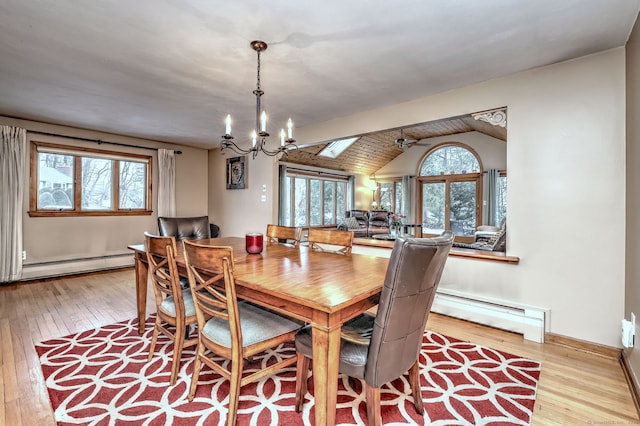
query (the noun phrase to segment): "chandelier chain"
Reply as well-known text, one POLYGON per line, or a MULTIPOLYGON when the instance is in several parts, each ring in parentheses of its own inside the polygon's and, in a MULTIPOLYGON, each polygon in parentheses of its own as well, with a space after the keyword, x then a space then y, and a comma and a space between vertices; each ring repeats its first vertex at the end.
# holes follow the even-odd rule
POLYGON ((257 53, 257 84, 256 88, 259 92, 261 89, 261 82, 260 77, 261 65, 260 56, 261 54, 259 50, 257 53))

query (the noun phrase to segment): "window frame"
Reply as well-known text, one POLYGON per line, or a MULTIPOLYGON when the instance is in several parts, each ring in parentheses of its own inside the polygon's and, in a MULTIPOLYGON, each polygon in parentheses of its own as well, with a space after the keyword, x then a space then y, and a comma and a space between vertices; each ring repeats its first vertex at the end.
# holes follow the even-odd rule
POLYGON ((400 213, 404 213, 399 211, 396 207, 398 203, 398 196, 397 185, 400 184, 400 191, 402 191, 403 179, 401 178, 384 178, 382 179, 376 179, 377 183, 376 195, 374 201, 376 201, 378 207, 381 208, 382 207, 381 202, 382 184, 391 184, 391 207, 387 210, 391 212, 400 213))
POLYGON ((344 183, 345 210, 349 208, 349 202, 348 197, 350 181, 349 176, 331 175, 328 173, 298 170, 292 171, 288 171, 286 177, 288 182, 286 186, 289 192, 288 203, 286 207, 289 211, 289 223, 280 224, 286 226, 300 226, 306 228, 322 228, 338 226, 344 213, 338 210, 337 194, 338 192, 338 183, 344 183), (296 187, 295 182, 296 178, 305 180, 306 194, 306 224, 302 225, 295 224, 296 199, 295 194, 296 187), (311 181, 315 180, 320 182, 320 198, 321 202, 319 208, 321 223, 320 225, 311 225, 311 181), (325 181, 334 182, 333 188, 334 194, 331 204, 335 223, 326 223, 324 214, 325 210, 325 181))
MULTIPOLYGON (((428 150, 418 164, 417 173, 417 183, 416 187, 418 204, 418 217, 423 221, 423 184, 428 183, 445 183, 445 229, 451 229, 450 216, 451 211, 450 194, 451 183, 460 182, 475 182, 476 189, 475 210, 476 228, 482 224, 483 165, 481 159, 475 150, 468 145, 458 142, 446 142, 435 146, 428 150), (432 175, 421 175, 422 166, 429 156, 439 149, 449 146, 463 148, 473 155, 478 163, 479 168, 478 172, 432 175)), ((459 242, 470 243, 474 243, 474 236, 464 236, 456 235, 454 240, 459 242)), ((422 234, 426 237, 435 236, 437 235, 424 232, 424 225, 422 234)))
POLYGON ((111 151, 78 146, 36 141, 31 141, 30 157, 29 208, 28 213, 30 217, 73 217, 96 216, 139 216, 152 214, 152 156, 118 151, 111 151), (38 208, 39 178, 39 153, 48 151, 52 153, 74 157, 74 168, 73 173, 74 191, 73 208, 61 210, 44 209, 38 208), (81 170, 82 159, 87 157, 109 160, 113 161, 111 173, 113 208, 106 210, 82 210, 81 198, 82 194, 82 181, 81 170), (120 209, 119 205, 120 201, 119 191, 120 179, 120 173, 119 161, 126 161, 147 163, 145 188, 146 194, 145 206, 139 210, 130 208, 120 209))

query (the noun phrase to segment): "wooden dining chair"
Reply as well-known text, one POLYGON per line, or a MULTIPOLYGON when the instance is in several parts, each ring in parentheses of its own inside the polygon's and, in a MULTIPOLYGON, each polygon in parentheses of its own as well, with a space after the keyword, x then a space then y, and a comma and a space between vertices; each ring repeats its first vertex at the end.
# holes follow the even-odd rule
MULTIPOLYGON (((380 397, 380 387, 408 372, 416 410, 420 415, 424 411, 420 387, 418 358, 425 326, 454 236, 451 231, 445 231, 441 236, 429 239, 399 238, 395 241, 388 265, 376 316, 365 313, 345 323, 342 328, 339 359, 339 371, 346 375, 364 380, 368 422, 369 426, 381 426, 380 397)), ((308 326, 298 332, 295 342, 297 354, 296 397, 296 411, 301 412, 307 384, 307 376, 312 355, 312 329, 308 326)))
POLYGON ((204 245, 189 241, 184 241, 185 260, 192 294, 195 302, 199 333, 197 353, 188 397, 191 402, 195 397, 199 373, 203 363, 230 381, 227 426, 235 425, 240 388, 245 385, 296 363, 296 357, 290 357, 279 361, 251 374, 243 376, 243 360, 292 340, 300 328, 299 324, 249 303, 237 303, 234 274, 233 248, 204 245), (214 360, 215 354, 231 361, 219 363, 214 360))
POLYGON ((309 228, 308 239, 310 249, 317 251, 325 251, 350 255, 352 250, 354 234, 353 231, 333 230, 314 228, 309 228))
POLYGON ((302 233, 302 227, 292 227, 269 224, 268 223, 266 235, 268 243, 282 243, 291 245, 294 247, 298 247, 301 239, 302 233))
POLYGON ((157 236, 145 233, 145 243, 150 275, 154 290, 156 306, 156 318, 148 358, 148 362, 152 359, 157 341, 158 333, 162 333, 174 341, 174 345, 170 381, 171 386, 175 384, 180 365, 180 361, 183 348, 196 345, 198 337, 188 338, 188 326, 197 323, 195 305, 189 290, 183 290, 180 283, 175 257, 177 250, 175 237, 157 236))

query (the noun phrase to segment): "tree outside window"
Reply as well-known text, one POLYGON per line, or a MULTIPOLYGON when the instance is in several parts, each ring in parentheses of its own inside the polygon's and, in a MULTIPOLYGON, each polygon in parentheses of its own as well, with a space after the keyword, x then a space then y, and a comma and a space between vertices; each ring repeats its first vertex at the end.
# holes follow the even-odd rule
POLYGON ((30 185, 31 193, 36 195, 30 199, 30 216, 54 216, 151 214, 150 201, 150 169, 151 157, 134 154, 107 151, 38 142, 32 142, 31 180, 30 185))
POLYGON ((284 201, 281 205, 285 210, 281 216, 285 226, 312 226, 316 227, 327 226, 337 226, 342 219, 347 208, 347 180, 342 180, 326 178, 319 178, 302 175, 291 175, 286 177, 283 193, 279 195, 284 201))
POLYGON ((419 181, 421 188, 420 214, 422 218, 423 230, 423 235, 436 235, 448 228, 456 234, 456 240, 472 242, 475 231, 481 219, 481 207, 480 203, 482 190, 481 169, 480 162, 475 152, 471 148, 461 144, 446 144, 436 148, 427 154, 420 167, 419 181))

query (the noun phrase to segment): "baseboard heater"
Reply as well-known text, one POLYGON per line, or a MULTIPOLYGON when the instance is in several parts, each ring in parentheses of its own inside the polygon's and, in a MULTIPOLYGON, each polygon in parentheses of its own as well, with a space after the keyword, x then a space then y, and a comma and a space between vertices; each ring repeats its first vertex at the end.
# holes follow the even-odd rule
POLYGON ((523 334, 525 339, 540 343, 544 342, 546 322, 545 320, 549 313, 545 308, 509 306, 504 304, 446 292, 438 291, 433 303, 432 311, 445 315, 466 320, 501 329, 523 334))
POLYGON ((121 253, 119 254, 107 255, 74 259, 58 260, 27 264, 23 265, 23 269, 22 280, 27 280, 45 278, 73 274, 120 268, 134 265, 134 259, 132 253, 121 253))

